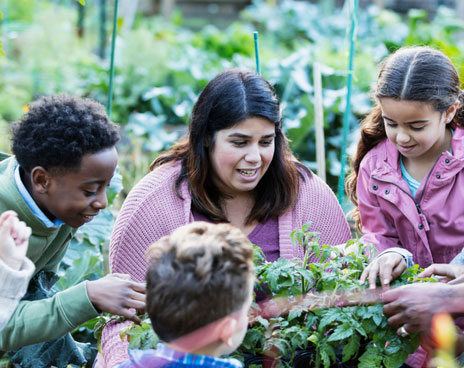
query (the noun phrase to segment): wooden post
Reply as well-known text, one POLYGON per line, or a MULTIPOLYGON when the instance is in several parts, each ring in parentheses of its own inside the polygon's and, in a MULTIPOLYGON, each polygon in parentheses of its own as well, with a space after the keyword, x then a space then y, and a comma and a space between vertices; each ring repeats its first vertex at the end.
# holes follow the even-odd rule
POLYGON ((456 3, 456 8, 458 17, 464 20, 464 2, 462 1, 457 0, 456 3))
MULTIPOLYGON (((460 0, 456 0, 456 10, 457 16, 460 20, 464 20, 464 1, 460 0)), ((464 33, 463 31, 459 31, 458 34, 459 39, 462 40, 464 39, 464 33)))
POLYGON ((162 18, 168 19, 170 18, 174 8, 175 4, 175 0, 160 0, 160 14, 164 17, 162 18))
POLYGON ((324 128, 323 105, 322 89, 321 74, 321 68, 319 63, 315 62, 313 66, 314 94, 315 116, 315 127, 316 149, 317 173, 322 180, 326 181, 326 176, 325 149, 324 128))
POLYGON ((119 15, 119 17, 123 19, 122 29, 124 32, 128 31, 132 28, 137 10, 139 1, 137 0, 120 0, 119 15))
POLYGON ((384 9, 385 7, 384 0, 375 0, 375 3, 379 8, 384 9))

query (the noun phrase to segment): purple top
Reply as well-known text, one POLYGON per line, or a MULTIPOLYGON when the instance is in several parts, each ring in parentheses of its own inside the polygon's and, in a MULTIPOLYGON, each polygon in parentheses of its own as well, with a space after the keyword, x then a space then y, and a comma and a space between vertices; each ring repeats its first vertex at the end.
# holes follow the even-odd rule
MULTIPOLYGON (((264 253, 265 257, 268 262, 274 262, 280 257, 279 245, 278 217, 271 217, 264 223, 258 223, 248 236, 251 243, 260 247, 264 253)), ((212 221, 203 215, 193 210, 192 209, 192 213, 195 221, 203 221, 207 222, 212 223, 212 221)))

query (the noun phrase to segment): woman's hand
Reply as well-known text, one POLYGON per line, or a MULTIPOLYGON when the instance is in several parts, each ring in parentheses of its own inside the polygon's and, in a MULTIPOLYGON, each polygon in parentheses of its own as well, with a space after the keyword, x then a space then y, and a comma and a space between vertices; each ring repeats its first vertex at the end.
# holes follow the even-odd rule
POLYGON ((384 314, 389 317, 388 322, 393 328, 399 329, 403 326, 407 333, 424 332, 429 332, 432 319, 437 312, 446 311, 447 300, 453 297, 453 286, 442 283, 423 283, 419 284, 412 284, 406 285, 387 291, 382 294, 382 298, 385 304, 383 310, 384 314))
POLYGON ((103 312, 107 312, 125 317, 137 323, 142 321, 137 317, 135 309, 145 309, 145 296, 146 288, 144 283, 139 283, 132 281, 129 275, 123 274, 110 274, 100 279, 87 282, 87 292, 90 300, 97 309, 103 312))
POLYGON ((464 265, 458 264, 433 264, 428 267, 422 272, 417 276, 422 277, 429 277, 433 275, 444 277, 442 281, 446 282, 450 281, 450 284, 456 284, 464 282, 464 265))
POLYGON ((403 256, 395 252, 388 252, 372 260, 369 265, 365 268, 359 280, 364 283, 368 279, 370 289, 376 289, 376 278, 379 276, 382 287, 388 287, 391 281, 400 276, 407 266, 403 256))

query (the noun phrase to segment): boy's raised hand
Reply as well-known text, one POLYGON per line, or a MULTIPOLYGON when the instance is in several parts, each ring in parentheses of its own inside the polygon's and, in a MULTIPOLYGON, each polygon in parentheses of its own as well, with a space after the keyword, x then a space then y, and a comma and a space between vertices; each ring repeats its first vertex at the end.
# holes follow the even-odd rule
POLYGON ((23 222, 18 219, 16 212, 12 211, 6 211, 0 215, 0 257, 7 265, 15 270, 20 270, 25 258, 28 246, 28 241, 31 234, 31 229, 23 222))
POLYGON ((87 282, 87 292, 90 300, 96 308, 100 311, 122 316, 137 323, 141 322, 140 318, 136 315, 135 309, 145 309, 145 299, 146 287, 144 283, 133 282, 128 274, 114 274, 110 274, 100 279, 87 282))

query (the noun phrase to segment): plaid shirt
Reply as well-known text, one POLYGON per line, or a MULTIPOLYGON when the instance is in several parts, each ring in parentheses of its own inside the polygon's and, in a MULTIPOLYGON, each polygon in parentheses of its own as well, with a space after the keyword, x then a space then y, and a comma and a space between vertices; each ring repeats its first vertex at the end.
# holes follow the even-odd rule
POLYGON ((208 356, 191 354, 178 351, 171 348, 159 342, 156 349, 144 350, 129 350, 130 360, 127 360, 116 367, 121 368, 136 368, 140 367, 149 368, 178 368, 191 368, 206 367, 229 368, 242 368, 243 366, 238 360, 229 358, 225 359, 208 356))

